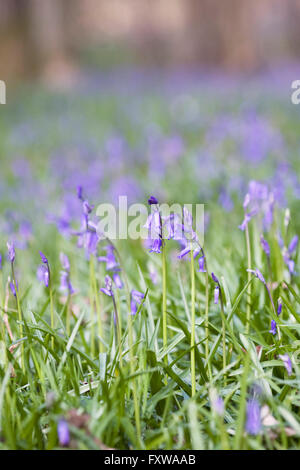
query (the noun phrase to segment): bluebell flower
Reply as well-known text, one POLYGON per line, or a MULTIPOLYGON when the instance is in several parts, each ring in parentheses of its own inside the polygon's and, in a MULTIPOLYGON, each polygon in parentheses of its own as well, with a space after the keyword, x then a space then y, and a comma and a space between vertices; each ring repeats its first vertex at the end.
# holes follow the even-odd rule
POLYGON ((219 298, 220 288, 219 290, 219 285, 216 285, 214 289, 214 303, 217 304, 218 304, 219 298))
POLYGON ((7 242, 8 254, 9 259, 11 263, 13 263, 15 259, 15 252, 14 243, 12 242, 7 242))
POLYGON ((144 298, 144 294, 136 290, 132 290, 131 293, 131 314, 134 315, 137 313, 138 307, 141 303, 144 298))
POLYGON ((289 254, 291 254, 296 250, 298 243, 298 237, 296 234, 292 239, 289 245, 288 250, 289 254))
POLYGON ((289 376, 292 374, 292 365, 291 360, 288 354, 283 354, 285 355, 279 355, 279 357, 283 362, 289 376))
POLYGON ((246 430, 249 434, 253 435, 257 435, 259 432, 261 428, 260 406, 258 401, 256 399, 252 398, 247 402, 247 407, 246 414, 247 412, 246 426, 246 430))
POLYGON ((270 247, 268 243, 264 238, 262 234, 260 238, 261 245, 263 249, 264 252, 266 253, 267 257, 270 257, 270 247))
POLYGON ((16 283, 16 287, 14 283, 15 282, 10 282, 9 285, 12 293, 15 298, 16 296, 16 290, 18 290, 18 283, 19 282, 15 281, 16 283))
POLYGON ((37 277, 39 281, 44 283, 46 287, 49 287, 49 272, 48 267, 44 265, 40 265, 37 270, 37 277))
POLYGON ((202 273, 206 272, 205 265, 205 259, 203 254, 199 259, 199 272, 204 272, 202 273))
POLYGON ((154 205, 158 204, 158 200, 153 196, 150 196, 148 200, 148 204, 150 205, 154 205))
POLYGON ((273 320, 271 320, 271 329, 269 330, 269 334, 270 333, 275 336, 277 333, 277 326, 275 321, 273 320))
POLYGON ((281 314, 282 310, 282 303, 281 298, 278 299, 277 310, 277 315, 279 316, 281 314))
POLYGON ((57 431, 59 443, 62 446, 68 446, 70 442, 70 434, 68 424, 65 419, 60 419, 57 426, 57 431))
POLYGON ((105 287, 99 289, 104 293, 104 294, 111 297, 113 295, 112 286, 112 280, 110 276, 108 275, 106 275, 105 278, 105 287))

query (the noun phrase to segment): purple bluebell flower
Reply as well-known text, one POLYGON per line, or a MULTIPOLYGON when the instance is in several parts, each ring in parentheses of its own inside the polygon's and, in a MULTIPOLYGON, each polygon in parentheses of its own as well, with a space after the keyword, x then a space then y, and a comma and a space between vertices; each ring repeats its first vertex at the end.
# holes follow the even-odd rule
POLYGON ((115 254, 115 248, 110 244, 109 244, 106 249, 107 254, 106 257, 106 269, 109 271, 115 270, 119 268, 119 264, 116 259, 115 254))
POLYGON ((0 252, 0 270, 2 270, 2 255, 0 252))
POLYGON ((148 200, 148 204, 150 205, 154 205, 158 204, 158 200, 153 196, 150 196, 148 200))
POLYGON ((295 261, 290 258, 290 254, 286 251, 284 251, 283 258, 286 265, 287 266, 290 273, 290 274, 294 274, 295 272, 295 261))
POLYGON ((18 292, 18 282, 16 281, 15 280, 16 284, 15 286, 14 282, 10 282, 9 286, 10 286, 11 291, 14 297, 16 297, 16 289, 18 292))
POLYGON ((165 217, 164 222, 164 227, 167 233, 167 239, 169 240, 171 239, 179 241, 183 241, 184 239, 184 226, 182 222, 181 217, 176 213, 171 213, 169 216, 165 217))
POLYGON ((261 428, 260 406, 259 403, 256 399, 252 398, 247 402, 247 409, 246 430, 249 434, 253 435, 257 435, 259 432, 261 428))
POLYGON ((61 271, 60 274, 60 290, 63 291, 67 291, 71 294, 73 294, 75 292, 69 278, 69 273, 65 271, 61 271))
POLYGON ((146 222, 144 226, 149 232, 149 238, 154 239, 161 237, 162 225, 161 217, 159 212, 160 211, 156 210, 155 211, 150 213, 150 214, 147 218, 146 222))
POLYGON ((157 253, 161 253, 162 242, 163 241, 159 238, 152 240, 152 245, 149 251, 152 252, 157 253))
POLYGON ((219 284, 219 280, 218 279, 213 272, 211 274, 213 281, 219 284))
POLYGON ((60 255, 60 261, 62 266, 64 270, 69 271, 70 269, 70 263, 68 257, 68 256, 61 252, 60 255))
POLYGON ((251 269, 247 269, 247 271, 253 273, 265 286, 266 284, 266 282, 261 272, 256 268, 255 270, 251 269))
POLYGON ((46 256, 40 251, 39 253, 43 263, 47 265, 48 265, 48 260, 46 256))
POLYGON ((111 297, 113 295, 112 288, 112 280, 110 276, 108 275, 106 275, 105 278, 105 287, 101 288, 100 287, 100 291, 104 293, 106 295, 111 297))
POLYGON ((116 272, 113 273, 113 279, 114 283, 118 289, 122 289, 123 287, 123 283, 119 274, 120 273, 116 271, 116 272))
POLYGON ((279 355, 279 357, 283 362, 289 376, 292 374, 292 365, 291 360, 288 354, 283 354, 285 355, 279 355))
POLYGON ((68 257, 64 253, 60 253, 60 261, 64 269, 60 273, 60 290, 63 291, 67 291, 70 293, 68 294, 73 294, 75 292, 71 283, 70 278, 70 263, 68 257))
POLYGON ((219 396, 216 396, 212 402, 212 406, 217 415, 222 416, 224 415, 224 403, 223 399, 219 396))
POLYGON ((48 267, 44 265, 40 265, 37 270, 37 277, 39 281, 44 283, 46 287, 49 287, 49 271, 48 267))
POLYGON ((277 326, 275 321, 273 320, 271 320, 271 329, 269 330, 269 334, 270 333, 275 336, 277 333, 277 326))
POLYGON ((131 293, 131 314, 134 315, 137 313, 138 307, 141 303, 144 298, 144 294, 136 290, 132 290, 131 293))
POLYGON ((270 257, 270 247, 268 242, 264 239, 263 235, 261 235, 260 240, 263 251, 266 253, 267 257, 270 257))
POLYGON ((150 266, 149 269, 149 275, 151 280, 153 284, 157 284, 158 280, 158 274, 156 270, 153 266, 150 266))
POLYGON ((205 259, 203 254, 199 259, 198 261, 199 263, 199 272, 204 272, 202 273, 206 272, 205 265, 205 259))
POLYGON ((254 215, 256 215, 257 212, 254 210, 248 213, 245 213, 244 218, 242 224, 238 226, 239 229, 243 231, 245 231, 246 227, 254 215))
POLYGON ((250 196, 248 192, 245 196, 243 203, 243 207, 245 211, 250 202, 250 196))
POLYGON ((292 239, 289 245, 288 250, 289 254, 291 254, 296 250, 298 243, 298 237, 296 234, 292 239))
POLYGON ((7 242, 8 254, 9 259, 11 263, 13 263, 15 259, 15 252, 14 243, 12 242, 7 242))
POLYGON ((281 298, 278 299, 277 308, 277 315, 279 316, 281 314, 282 310, 282 303, 281 298))
POLYGON ((214 303, 217 304, 218 304, 219 298, 220 288, 219 290, 219 285, 216 285, 214 289, 214 303))
POLYGON ((70 442, 70 434, 68 424, 66 420, 62 419, 60 419, 57 426, 57 431, 59 443, 62 446, 68 446, 70 442))
POLYGON ((83 189, 81 185, 78 185, 77 188, 77 196, 79 200, 83 201, 83 189))
POLYGON ((177 257, 178 259, 182 259, 184 257, 188 254, 190 253, 191 249, 191 244, 190 244, 186 246, 185 246, 178 255, 177 257))
POLYGON ((89 215, 92 211, 94 206, 91 206, 86 199, 85 201, 84 199, 83 204, 83 212, 85 216, 89 215))

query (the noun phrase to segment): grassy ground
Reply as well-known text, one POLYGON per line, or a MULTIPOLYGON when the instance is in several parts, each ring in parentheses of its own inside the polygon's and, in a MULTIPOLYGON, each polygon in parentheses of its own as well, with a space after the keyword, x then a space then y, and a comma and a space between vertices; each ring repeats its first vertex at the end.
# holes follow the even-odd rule
MULTIPOLYGON (((114 77, 92 77, 82 89, 66 93, 51 93, 28 87, 19 91, 13 101, 1 109, 1 143, 0 206, 2 210, 0 248, 2 256, 0 275, 1 335, 0 377, 0 449, 52 449, 60 447, 87 449, 298 449, 300 433, 299 410, 300 293, 297 244, 289 246, 299 230, 299 113, 285 95, 259 81, 242 86, 239 82, 204 80, 180 76, 152 77, 137 73, 114 77), (84 198, 96 206, 102 202, 116 202, 119 195, 127 195, 130 202, 146 203, 151 194, 162 203, 205 203, 205 234, 203 247, 207 273, 198 270, 199 257, 178 259, 181 246, 174 240, 167 241, 162 253, 153 253, 139 240, 115 240, 115 256, 121 270, 122 289, 113 286, 114 297, 107 296, 99 289, 105 285, 105 274, 113 274, 98 257, 106 255, 107 241, 99 241, 89 254, 73 233, 81 229, 83 205, 76 192, 77 185, 83 186, 84 198), (39 250, 47 256, 50 275, 47 285, 36 277, 42 263, 39 250), (131 315, 132 289, 145 295, 135 315, 131 315), (61 289, 60 280, 62 269, 69 274, 75 293, 61 289), (250 190, 250 201, 244 212, 252 214, 245 230, 238 229, 244 218, 243 201, 250 190), (6 241, 14 241, 16 254, 12 264, 7 257, 6 241), (68 255, 70 270, 61 265, 60 252, 68 255), (276 335, 270 333, 272 319, 276 324, 276 335), (270 255, 260 236, 269 243, 270 255), (284 366, 290 357, 292 370, 284 366), (219 283, 210 276, 213 271, 219 283), (12 294, 17 282, 17 295, 12 294)), ((89 216, 93 221, 96 207, 89 216)))

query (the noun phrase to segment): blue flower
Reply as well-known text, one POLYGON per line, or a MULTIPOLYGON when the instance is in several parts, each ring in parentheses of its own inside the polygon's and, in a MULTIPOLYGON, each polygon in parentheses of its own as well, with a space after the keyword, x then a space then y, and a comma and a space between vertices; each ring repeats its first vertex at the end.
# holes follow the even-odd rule
POLYGON ((259 432, 261 428, 260 408, 259 403, 256 399, 252 398, 247 403, 247 411, 246 430, 247 432, 252 435, 257 435, 259 432))
POLYGON ((273 320, 271 320, 271 329, 269 330, 269 334, 270 333, 275 336, 277 332, 277 326, 275 321, 273 320))

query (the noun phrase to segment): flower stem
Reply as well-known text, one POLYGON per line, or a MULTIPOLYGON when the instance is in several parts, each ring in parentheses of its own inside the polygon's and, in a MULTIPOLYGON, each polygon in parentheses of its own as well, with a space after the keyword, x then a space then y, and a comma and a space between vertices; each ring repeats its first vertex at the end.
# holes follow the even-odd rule
POLYGON ((191 360, 191 378, 192 392, 192 396, 194 396, 196 392, 196 388, 195 365, 195 280, 194 261, 193 250, 191 250, 191 350, 190 354, 191 360))
POLYGON ((205 345, 205 354, 206 362, 208 370, 208 376, 211 381, 212 378, 211 367, 209 355, 209 281, 208 272, 205 254, 203 253, 204 258, 205 280, 205 334, 206 338, 205 345))
POLYGON ((93 255, 90 255, 90 265, 91 279, 93 291, 93 295, 96 307, 97 318, 98 328, 98 334, 100 338, 99 349, 101 354, 102 353, 104 352, 104 346, 102 341, 103 337, 103 328, 101 316, 101 312, 99 298, 97 286, 97 282, 95 272, 94 258, 93 255))
MULTIPOLYGON (((50 282, 49 292, 50 302, 50 323, 51 329, 54 329, 54 312, 53 297, 52 286, 50 282)), ((54 336, 52 336, 51 340, 51 344, 53 350, 54 348, 54 336)))
POLYGON ((248 224, 247 223, 245 230, 246 243, 247 253, 248 275, 248 279, 247 298, 247 302, 246 323, 246 334, 249 334, 250 329, 251 309, 251 272, 249 272, 249 269, 251 269, 251 252, 250 241, 248 224))
MULTIPOLYGON (((165 244, 163 241, 162 246, 162 273, 163 291, 162 296, 163 294, 162 303, 162 309, 163 331, 163 348, 166 349, 167 347, 167 297, 166 299, 167 292, 166 271, 166 259, 165 244)), ((165 357, 165 362, 168 363, 168 358, 166 354, 165 357)))
POLYGON ((221 287, 219 284, 220 296, 221 315, 222 317, 222 341, 223 357, 223 361, 224 377, 223 375, 224 381, 224 386, 226 386, 227 380, 227 375, 225 371, 226 367, 226 339, 225 320, 225 316, 224 307, 223 296, 221 288, 221 287))
MULTIPOLYGON (((19 323, 20 339, 24 338, 23 337, 23 324, 22 326, 23 317, 21 307, 20 305, 18 292, 17 287, 14 270, 13 261, 11 264, 12 276, 16 297, 18 316, 19 323)), ((22 340, 21 345, 21 364, 23 372, 25 372, 24 350, 24 345, 22 340)))
POLYGON ((90 314, 90 319, 91 337, 90 342, 91 340, 91 354, 94 359, 95 355, 95 335, 94 314, 94 301, 93 292, 92 271, 92 256, 90 256, 90 260, 89 264, 90 272, 89 274, 90 278, 90 285, 89 292, 91 309, 90 314))
POLYGON ((112 294, 112 298, 114 310, 115 320, 116 321, 117 337, 119 351, 119 355, 120 365, 122 368, 122 354, 121 337, 121 333, 119 316, 115 299, 113 292, 112 294))
MULTIPOLYGON (((135 415, 136 430, 137 436, 137 441, 140 446, 141 444, 141 434, 140 415, 139 404, 137 394, 137 380, 134 378, 132 382, 133 386, 133 396, 135 415)), ((135 370, 134 363, 133 340, 133 329, 131 313, 129 309, 128 314, 128 338, 129 342, 130 360, 130 370, 132 376, 135 370)), ((130 309, 130 300, 129 302, 129 307, 130 309)))

